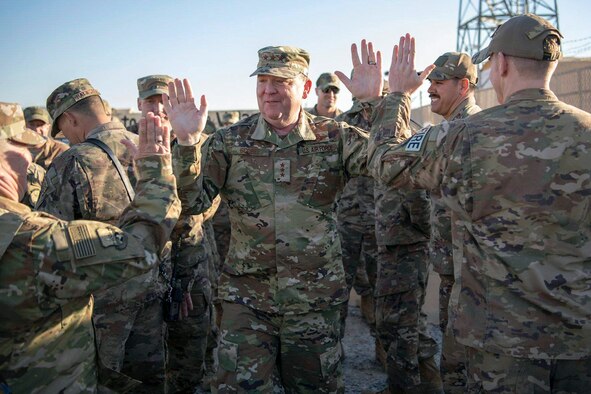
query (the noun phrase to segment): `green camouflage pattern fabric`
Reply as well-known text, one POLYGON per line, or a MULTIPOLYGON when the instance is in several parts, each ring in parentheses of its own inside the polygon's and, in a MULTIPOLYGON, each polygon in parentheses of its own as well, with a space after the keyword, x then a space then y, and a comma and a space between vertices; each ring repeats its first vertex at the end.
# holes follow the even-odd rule
MULTIPOLYGON (((351 289, 355 286, 356 293, 363 296, 373 296, 377 263, 377 248, 375 236, 375 206, 374 201, 373 178, 366 176, 359 176, 348 179, 337 203, 337 227, 341 241, 342 257, 346 280, 348 295, 350 295, 351 289)), ((372 109, 379 100, 368 102, 361 102, 356 99, 351 109, 336 117, 335 120, 342 121, 366 131, 370 130, 372 109)), ((348 301, 342 304, 341 317, 341 339, 344 335, 348 310, 348 301)))
POLYGON ((180 212, 180 205, 176 195, 170 155, 143 158, 136 163, 140 177, 135 201, 124 210, 118 223, 120 228, 107 224, 83 220, 70 222, 62 221, 46 213, 32 211, 26 206, 0 196, 0 222, 3 230, 0 236, 1 254, 0 297, 2 321, 0 325, 0 368, 3 378, 14 393, 95 393, 97 389, 97 365, 91 316, 93 305, 91 293, 117 284, 150 270, 158 261, 158 256, 167 241, 180 212))
POLYGON ((39 106, 31 106, 23 109, 24 116, 27 123, 28 122, 34 120, 39 120, 49 124, 51 123, 51 119, 49 113, 45 107, 39 106))
POLYGON ((31 162, 27 170, 27 189, 23 198, 20 202, 26 205, 30 208, 33 209, 37 203, 46 171, 41 166, 31 162))
POLYGON ((591 360, 587 358, 579 360, 548 359, 544 360, 534 359, 515 358, 508 356, 490 353, 472 348, 468 348, 468 362, 471 381, 462 393, 472 394, 490 392, 506 394, 515 393, 583 393, 588 392, 591 381, 591 360))
POLYGON ((400 93, 389 94, 375 110, 368 157, 374 176, 393 187, 441 189, 443 202, 452 210, 455 219, 452 229, 455 281, 450 306, 450 324, 457 341, 469 347, 517 358, 548 359, 587 359, 591 352, 591 330, 587 289, 590 275, 588 241, 591 237, 589 226, 588 172, 591 165, 591 156, 587 153, 591 145, 591 115, 559 101, 551 91, 543 89, 524 89, 507 98, 505 103, 461 120, 427 128, 399 145, 402 133, 409 128, 410 97, 400 93))
POLYGON ((21 134, 9 138, 10 141, 17 144, 26 146, 33 156, 33 162, 38 164, 46 170, 54 159, 69 148, 69 145, 55 140, 51 138, 44 137, 29 129, 25 129, 21 134))
MULTIPOLYGON (((102 363, 108 368, 118 372, 123 370, 125 357, 136 359, 138 363, 150 359, 154 363, 135 370, 139 375, 131 376, 136 379, 163 385, 165 378, 165 353, 164 334, 165 326, 162 319, 162 311, 156 306, 149 306, 155 303, 161 304, 159 297, 164 293, 165 287, 158 270, 167 268, 156 266, 149 272, 123 284, 95 294, 95 306, 93 318, 95 324, 99 355, 102 363), (136 338, 145 335, 149 346, 141 343, 136 338), (160 317, 160 323, 154 323, 153 316, 160 317)), ((120 176, 111 160, 103 150, 89 143, 81 143, 73 146, 55 160, 47 172, 37 206, 38 210, 45 211, 65 220, 85 219, 114 224, 130 201, 120 176)), ((118 122, 110 122, 99 126, 89 132, 86 138, 95 138, 106 144, 115 154, 126 171, 132 185, 137 182, 131 154, 120 141, 124 138, 137 144, 138 136, 129 132, 118 122)))
POLYGON ((259 62, 258 60, 257 69, 249 76, 262 75, 270 75, 283 78, 293 78, 300 74, 306 76, 308 75, 308 70, 310 61, 310 57, 307 51, 296 47, 288 46, 267 46, 258 51, 259 62))
MULTIPOLYGON (((438 190, 431 191, 431 232, 430 245, 431 261, 433 270, 441 275, 453 275, 452 247, 451 224, 451 219, 449 210, 440 199, 440 194, 438 190)), ((456 109, 451 113, 449 121, 463 119, 481 111, 481 107, 477 106, 473 95, 460 103, 456 109)))
POLYGON ((280 315, 251 309, 240 304, 223 302, 224 317, 221 328, 221 337, 218 349, 219 371, 216 379, 212 386, 212 393, 242 392, 261 393, 270 393, 277 392, 272 377, 274 373, 279 374, 282 388, 288 393, 304 392, 325 393, 344 393, 344 386, 342 374, 341 349, 339 338, 339 306, 334 306, 318 311, 295 315, 280 315), (279 370, 275 368, 276 361, 282 366, 279 370))
MULTIPOLYGON (((316 103, 313 108, 307 109, 306 110, 308 113, 314 116, 320 116, 318 112, 317 105, 316 103)), ((337 117, 343 114, 343 111, 339 110, 341 109, 336 108, 336 117, 337 117)))
POLYGON ((334 212, 334 203, 348 176, 365 175, 367 135, 362 130, 325 118, 316 120, 302 110, 297 127, 281 140, 258 113, 231 126, 218 131, 205 141, 202 154, 199 146, 176 146, 175 157, 179 166, 179 195, 187 214, 197 213, 204 210, 218 193, 228 205, 232 232, 229 250, 220 281, 219 298, 271 313, 298 314, 342 303, 346 300, 345 280, 334 212))
POLYGON ((178 222, 171 238, 173 244, 172 251, 172 263, 176 272, 176 278, 180 280, 183 290, 190 293, 194 308, 185 319, 173 322, 168 322, 168 336, 167 343, 168 349, 167 380, 169 391, 174 392, 191 392, 199 385, 204 372, 205 355, 208 336, 211 330, 212 300, 212 272, 216 263, 211 243, 206 234, 206 225, 205 220, 213 215, 219 204, 219 197, 216 203, 203 214, 185 216, 178 222))
MULTIPOLYGON (((454 281, 454 272, 452 254, 451 213, 441 200, 439 190, 431 190, 431 228, 430 251, 430 261, 434 271, 438 273, 440 278, 439 293, 439 324, 443 337, 440 367, 444 390, 450 393, 462 393, 465 389, 466 380, 465 361, 465 351, 464 346, 457 343, 451 332, 446 330, 448 322, 448 308, 454 281)), ((474 97, 470 96, 459 104, 450 115, 449 121, 463 119, 482 110, 476 103, 474 97)))

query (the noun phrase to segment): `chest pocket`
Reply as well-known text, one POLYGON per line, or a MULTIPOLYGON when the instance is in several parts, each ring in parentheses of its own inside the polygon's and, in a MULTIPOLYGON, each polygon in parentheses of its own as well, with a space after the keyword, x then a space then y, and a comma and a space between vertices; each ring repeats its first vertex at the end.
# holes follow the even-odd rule
POLYGON ((272 161, 270 157, 271 153, 269 150, 256 147, 235 147, 230 150, 232 156, 232 160, 226 183, 224 190, 227 201, 230 208, 238 208, 239 210, 252 211, 259 209, 272 203, 269 189, 273 184, 273 172, 272 161))
POLYGON ((306 144, 298 148, 298 155, 303 166, 299 170, 307 174, 299 196, 299 201, 304 204, 313 207, 321 207, 330 206, 334 203, 336 196, 342 189, 344 185, 344 175, 340 156, 338 143, 320 143, 316 144, 306 144))

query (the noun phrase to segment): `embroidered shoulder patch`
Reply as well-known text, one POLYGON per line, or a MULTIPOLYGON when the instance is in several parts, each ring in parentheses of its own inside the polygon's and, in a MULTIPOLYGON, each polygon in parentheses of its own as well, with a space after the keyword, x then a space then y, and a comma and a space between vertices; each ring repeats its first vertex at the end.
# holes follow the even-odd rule
POLYGON ((96 251, 94 247, 88 226, 84 224, 80 225, 74 225, 68 227, 68 232, 70 236, 72 244, 74 255, 76 259, 82 259, 96 255, 96 251))
POLYGON ((421 150, 422 145, 425 140, 426 133, 425 132, 421 132, 412 136, 407 142, 405 147, 405 151, 412 152, 417 152, 421 150))

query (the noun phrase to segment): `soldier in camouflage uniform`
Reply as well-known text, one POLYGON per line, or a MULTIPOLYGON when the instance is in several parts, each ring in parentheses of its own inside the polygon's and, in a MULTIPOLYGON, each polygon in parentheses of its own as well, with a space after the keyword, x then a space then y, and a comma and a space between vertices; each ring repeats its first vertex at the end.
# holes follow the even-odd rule
POLYGON ((588 245, 591 238, 590 217, 591 114, 559 101, 548 86, 560 55, 561 33, 547 21, 532 13, 511 18, 497 29, 488 46, 473 57, 474 64, 490 58, 490 79, 501 104, 466 118, 428 128, 397 145, 408 126, 410 97, 435 66, 431 65, 418 76, 414 68, 414 39, 409 35, 402 37, 394 52, 389 78, 392 91, 376 109, 369 147, 369 162, 375 177, 395 187, 441 189, 443 203, 451 210, 455 281, 450 302, 449 324, 457 341, 466 346, 468 381, 467 392, 587 392, 591 383, 591 334, 589 293, 591 254, 588 245))
MULTIPOLYGON (((159 261, 159 257, 180 212, 180 204, 175 192, 175 182, 168 148, 156 141, 168 141, 167 135, 154 134, 154 126, 140 141, 137 165, 139 176, 137 197, 122 214, 118 222, 119 228, 108 224, 83 220, 69 222, 60 220, 46 213, 36 212, 17 202, 24 192, 26 170, 32 160, 30 152, 6 140, 0 142, 0 254, 2 271, 0 275, 0 309, 1 313, 0 334, 2 392, 27 393, 97 393, 97 363, 93 328, 91 318, 93 303, 92 293, 124 281, 150 270, 159 261)), ((24 121, 13 116, 21 110, 17 104, 0 103, 0 127, 2 138, 18 133, 24 126, 24 121)), ((124 392, 126 387, 121 385, 118 391, 124 392)))
POLYGON ((46 170, 54 159, 70 147, 66 144, 42 134, 38 130, 43 131, 52 125, 46 109, 42 107, 27 107, 24 112, 27 128, 24 133, 11 138, 12 142, 26 145, 31 152, 33 156, 34 163, 38 164, 46 170), (38 125, 43 122, 42 126, 38 125), (34 127, 37 129, 32 129, 34 127))
POLYGON ((340 91, 340 82, 338 77, 332 73, 324 73, 319 76, 316 82, 315 92, 318 97, 317 104, 315 104, 313 108, 306 110, 311 114, 317 116, 322 116, 334 119, 343 112, 336 107, 338 95, 340 91))
MULTIPOLYGON (((374 188, 373 178, 366 176, 358 176, 348 180, 337 203, 337 226, 341 243, 343 264, 345 272, 348 295, 353 287, 362 298, 362 306, 369 305, 370 313, 373 313, 373 294, 375 282, 377 265, 377 248, 375 234, 375 219, 374 188)), ((340 121, 367 131, 370 130, 372 109, 379 100, 364 103, 354 98, 354 103, 351 109, 337 116, 335 120, 340 121)), ((348 302, 344 302, 341 312, 341 340, 344 336, 346 319, 348 313, 348 302)), ((375 329, 375 319, 371 320, 371 316, 366 316, 371 327, 375 329)))
MULTIPOLYGON (((171 262, 175 280, 179 280, 185 296, 190 298, 192 307, 186 319, 167 322, 168 330, 167 344, 168 348, 167 381, 171 392, 193 392, 200 382, 202 375, 207 336, 210 329, 211 289, 210 277, 211 253, 209 249, 209 243, 205 238, 205 231, 203 227, 204 214, 185 216, 178 221, 171 237, 172 245, 171 262)), ((160 117, 163 125, 171 127, 162 103, 162 94, 168 93, 168 83, 174 79, 167 75, 148 75, 137 80, 138 96, 137 103, 143 117, 151 112, 160 117)))
MULTIPOLYGON (((434 271, 438 273, 441 280, 439 290, 439 318, 443 341, 440 366, 444 390, 448 393, 464 393, 466 380, 464 347, 456 342, 451 332, 446 331, 448 319, 448 306, 454 279, 453 273, 451 224, 450 213, 441 200, 439 190, 431 190, 431 223, 430 260, 434 271)), ((464 53, 449 52, 438 57, 434 63, 436 67, 429 75, 430 86, 428 92, 431 99, 431 111, 440 115, 447 121, 463 119, 482 110, 475 104, 474 92, 478 80, 476 67, 472 62, 470 56, 464 53)))
MULTIPOLYGON (((287 392, 343 392, 339 318, 341 303, 347 299, 345 278, 335 221, 334 204, 346 177, 365 173, 367 135, 362 130, 330 119, 313 117, 303 110, 302 103, 309 93, 312 83, 307 77, 310 56, 303 49, 283 46, 259 49, 259 65, 252 75, 257 75, 257 95, 260 112, 217 132, 206 141, 200 133, 206 116, 206 102, 202 95, 200 110, 196 108, 189 82, 177 80, 169 86, 171 101, 164 103, 178 138, 179 187, 186 213, 201 212, 219 193, 228 204, 233 235, 220 282, 219 294, 224 300, 219 349, 219 367, 214 392, 254 391, 270 392, 272 388, 272 373, 277 366, 281 383, 287 392)), ((362 100, 370 88, 363 79, 355 78, 349 90, 362 100)), ((356 68, 370 67, 357 61, 356 68)))
MULTIPOLYGON (((120 122, 110 122, 99 94, 86 79, 81 78, 65 83, 53 91, 47 100, 47 107, 53 117, 52 136, 61 130, 73 146, 53 162, 46 175, 37 208, 65 220, 88 219, 114 224, 131 200, 136 177, 130 152, 120 141, 127 140, 135 143, 138 136, 125 130, 120 122), (121 164, 121 174, 104 150, 90 143, 90 138, 98 140, 108 146, 121 164)), ((161 298, 165 289, 159 277, 159 267, 153 267, 151 271, 118 286, 94 294, 96 303, 93 318, 96 330, 99 359, 105 368, 105 373, 122 372, 144 383, 143 389, 152 391, 165 389, 165 324, 163 320, 161 298)))
MULTIPOLYGON (((27 169, 26 175, 27 185, 25 192, 20 202, 31 208, 34 208, 38 199, 41 188, 45 175, 45 169, 38 164, 32 162, 27 169)), ((35 147, 39 145, 43 138, 39 135, 24 127, 11 133, 7 132, 9 126, 5 126, 1 138, 9 140, 13 145, 22 147, 28 149, 30 152, 35 150, 35 147)), ((2 108, 11 108, 10 117, 11 121, 15 124, 26 124, 23 112, 20 106, 6 106, 2 108), (13 113, 13 108, 16 108, 13 113)))

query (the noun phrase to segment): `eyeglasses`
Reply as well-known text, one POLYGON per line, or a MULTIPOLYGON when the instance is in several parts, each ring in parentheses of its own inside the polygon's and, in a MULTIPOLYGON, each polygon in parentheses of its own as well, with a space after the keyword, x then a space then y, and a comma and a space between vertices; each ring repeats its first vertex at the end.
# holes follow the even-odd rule
POLYGON ((322 90, 322 92, 326 94, 332 91, 335 95, 339 93, 340 90, 337 88, 333 86, 330 86, 322 90))

